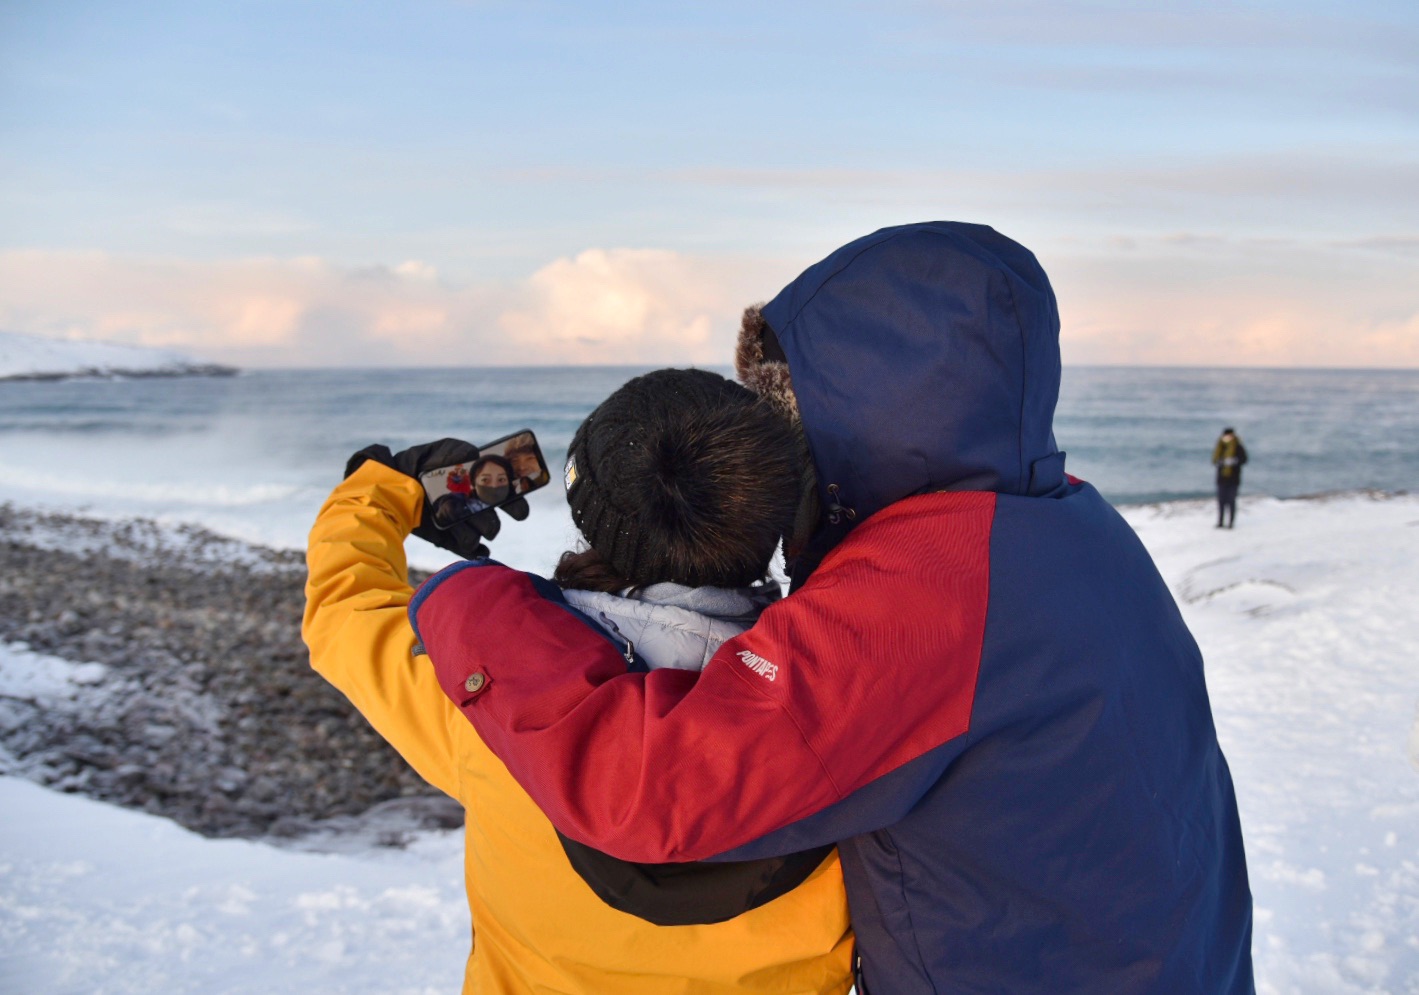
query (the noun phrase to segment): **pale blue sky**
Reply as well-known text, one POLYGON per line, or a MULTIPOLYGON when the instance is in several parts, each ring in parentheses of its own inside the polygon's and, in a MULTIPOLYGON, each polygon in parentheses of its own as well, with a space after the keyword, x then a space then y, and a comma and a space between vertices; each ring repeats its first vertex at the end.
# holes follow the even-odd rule
POLYGON ((198 353, 266 364, 328 362, 709 360, 723 354, 738 306, 764 296, 840 243, 883 225, 938 217, 987 222, 1032 247, 1055 279, 1065 319, 1066 359, 1099 362, 1241 362, 1265 365, 1419 365, 1419 3, 930 3, 206 3, 99 4, 0 2, 0 329, 180 345, 198 353))

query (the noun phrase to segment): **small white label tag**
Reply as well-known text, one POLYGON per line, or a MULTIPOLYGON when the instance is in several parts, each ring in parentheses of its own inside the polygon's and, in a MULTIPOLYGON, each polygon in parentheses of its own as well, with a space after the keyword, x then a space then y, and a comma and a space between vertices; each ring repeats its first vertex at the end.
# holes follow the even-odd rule
POLYGON ((570 454, 566 463, 564 470, 564 489, 569 492, 578 480, 578 474, 575 456, 570 454))

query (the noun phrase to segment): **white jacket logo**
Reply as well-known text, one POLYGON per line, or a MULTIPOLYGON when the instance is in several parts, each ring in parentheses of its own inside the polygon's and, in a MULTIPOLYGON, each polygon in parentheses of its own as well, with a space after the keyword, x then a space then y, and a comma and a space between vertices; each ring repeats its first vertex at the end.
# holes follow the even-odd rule
POLYGON ((755 673, 765 677, 770 681, 775 681, 778 669, 777 665, 749 651, 745 650, 736 654, 744 663, 748 667, 755 673))

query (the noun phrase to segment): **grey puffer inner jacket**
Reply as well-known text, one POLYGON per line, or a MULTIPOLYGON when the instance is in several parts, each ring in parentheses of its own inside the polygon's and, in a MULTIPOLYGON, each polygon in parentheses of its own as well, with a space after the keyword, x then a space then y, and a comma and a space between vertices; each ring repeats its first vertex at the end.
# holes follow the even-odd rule
POLYGON ((693 587, 672 583, 659 583, 620 594, 569 589, 564 591, 566 601, 593 620, 621 644, 629 643, 632 658, 649 669, 669 668, 700 671, 723 643, 749 629, 764 609, 782 597, 780 588, 774 584, 742 588, 693 587))

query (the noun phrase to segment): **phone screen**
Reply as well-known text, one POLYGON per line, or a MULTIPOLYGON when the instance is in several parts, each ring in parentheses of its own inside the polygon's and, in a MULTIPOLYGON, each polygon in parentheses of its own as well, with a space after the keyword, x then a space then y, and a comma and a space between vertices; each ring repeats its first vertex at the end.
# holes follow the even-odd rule
POLYGON ((446 529, 484 509, 500 507, 547 484, 551 474, 532 430, 523 430, 482 446, 478 459, 434 469, 422 474, 420 479, 432 508, 434 525, 446 529))

